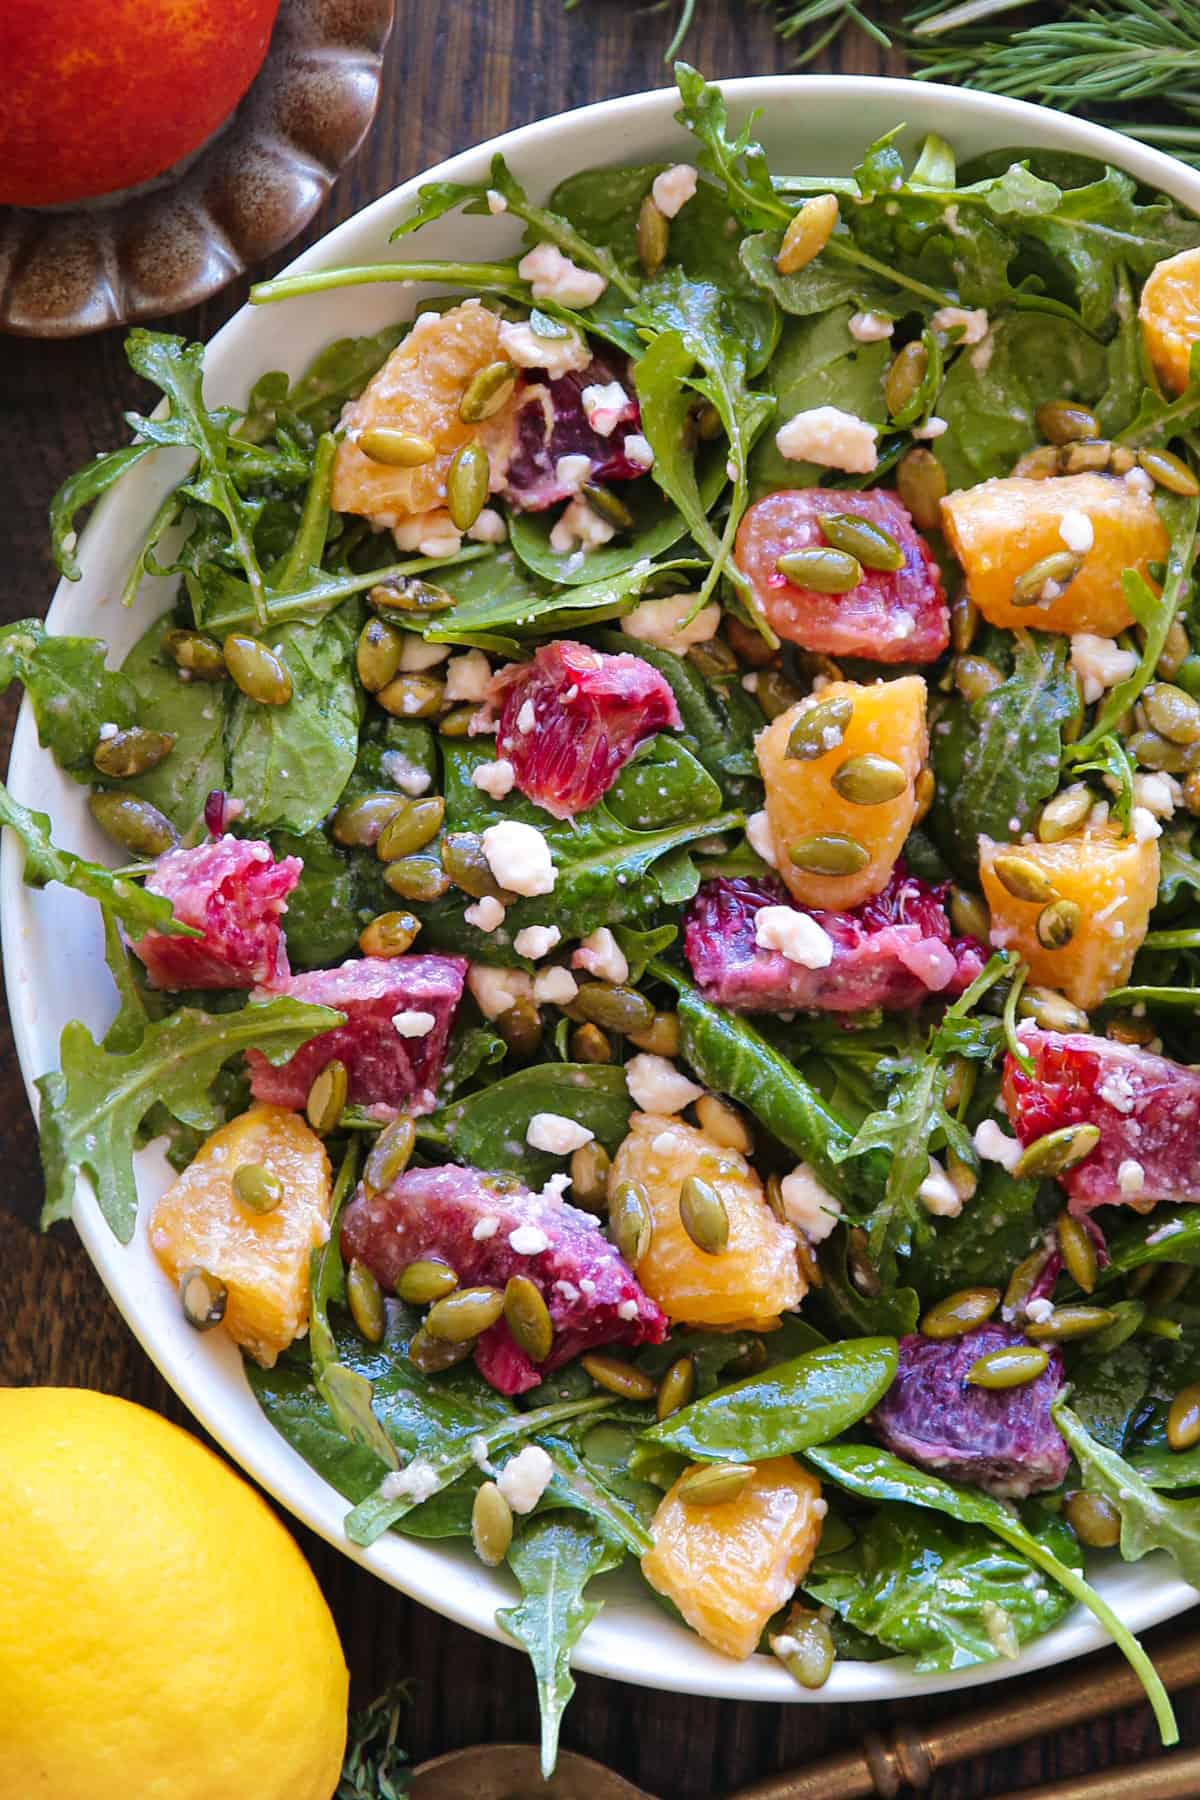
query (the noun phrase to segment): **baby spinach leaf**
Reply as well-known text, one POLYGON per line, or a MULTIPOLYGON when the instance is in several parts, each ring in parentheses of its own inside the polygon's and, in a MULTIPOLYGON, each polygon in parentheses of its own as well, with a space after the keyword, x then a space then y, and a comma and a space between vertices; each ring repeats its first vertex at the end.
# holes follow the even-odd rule
POLYGON ((353 650, 362 615, 357 603, 349 603, 316 625, 288 625, 271 634, 271 643, 291 673, 294 695, 286 706, 265 706, 239 694, 232 708, 228 744, 229 789, 246 803, 246 821, 258 829, 282 828, 301 835, 313 830, 337 803, 355 765, 363 697, 353 675, 353 650))
MULTIPOLYGON (((518 557, 532 572, 556 586, 597 588, 663 554, 692 531, 707 529, 707 510, 714 503, 726 480, 723 457, 712 455, 703 460, 690 516, 678 504, 673 485, 668 500, 656 485, 661 471, 656 461, 655 480, 627 483, 622 497, 635 523, 615 541, 582 554, 552 549, 549 539, 555 521, 551 512, 515 512, 509 519, 510 541, 518 557)), ((673 469, 678 465, 678 486, 684 487, 684 472, 693 470, 693 456, 659 429, 656 413, 648 423, 643 399, 642 429, 658 455, 660 444, 673 469)), ((561 593, 555 602, 560 609, 569 603, 561 593)), ((654 571, 638 569, 647 579, 654 571)))
POLYGON ((798 1453, 839 1436, 866 1415, 889 1389, 897 1369, 897 1346, 894 1338, 860 1338, 817 1347, 760 1375, 753 1376, 692 1403, 644 1435, 649 1439, 695 1459, 747 1461, 798 1453))
POLYGON ((158 619, 127 654, 121 671, 134 692, 137 723, 143 727, 171 733, 176 740, 170 754, 157 767, 122 784, 122 791, 133 791, 163 812, 183 835, 199 825, 208 793, 225 787, 224 732, 230 697, 229 683, 181 682, 179 669, 163 647, 163 637, 176 621, 169 612, 158 619))
MULTIPOLYGON (((852 338, 847 327, 854 308, 848 303, 811 317, 788 319, 769 370, 769 382, 776 399, 776 418, 780 425, 802 410, 828 405, 882 425, 885 415, 881 383, 892 354, 888 341, 860 344, 852 338)), ((749 464, 751 498, 782 488, 797 488, 816 484, 826 472, 822 465, 786 459, 776 446, 772 431, 760 437, 749 464)))
POLYGON ((529 1147, 525 1136, 530 1119, 542 1111, 566 1116, 589 1128, 609 1153, 614 1153, 627 1132, 632 1105, 621 1068, 615 1066, 547 1062, 520 1069, 416 1121, 419 1138, 437 1144, 457 1159, 486 1170, 507 1170, 519 1175, 536 1190, 562 1167, 562 1158, 529 1147))
POLYGON ((0 782, 0 824, 11 827, 24 845, 24 879, 30 887, 41 888, 53 881, 87 895, 138 937, 151 930, 173 935, 200 936, 199 932, 175 919, 169 899, 144 889, 139 883, 54 845, 50 836, 50 817, 25 807, 0 782))
POLYGON ((289 896, 285 923, 289 959, 295 968, 309 968, 333 965, 352 952, 371 909, 363 904, 359 871, 361 857, 342 851, 320 830, 303 835, 273 831, 270 839, 276 859, 297 855, 304 865, 298 885, 289 896))
MULTIPOLYGON (((480 633, 503 634, 514 655, 520 639, 532 635, 542 636, 561 631, 569 635, 590 625, 613 620, 632 610, 648 583, 673 574, 684 579, 700 565, 694 557, 653 564, 643 555, 632 565, 604 578, 548 592, 526 572, 509 549, 494 552, 447 578, 457 602, 452 609, 434 616, 422 633, 429 643, 477 641, 480 633)), ((513 521, 514 530, 521 531, 520 520, 538 515, 516 515, 513 521)), ((586 570, 591 573, 592 557, 589 553, 586 570)))
POLYGON ((1035 1534, 1002 1502, 978 1491, 956 1487, 927 1472, 915 1469, 890 1452, 863 1445, 836 1444, 807 1451, 807 1459, 818 1471, 858 1497, 879 1502, 898 1501, 936 1511, 966 1524, 983 1526, 1051 1576, 1102 1623, 1138 1675, 1152 1707, 1165 1746, 1178 1742, 1178 1732, 1169 1697, 1147 1653, 1103 1598, 1086 1582, 1079 1570, 1061 1558, 1050 1544, 1035 1534))
POLYGON ((772 296, 785 313, 802 317, 824 314, 846 304, 856 309, 897 316, 913 310, 913 297, 903 289, 852 262, 819 256, 798 271, 785 275, 779 272, 776 261, 782 240, 780 232, 769 231, 743 237, 740 248, 741 263, 748 276, 761 289, 772 296))
POLYGON ((1144 1342, 1124 1342, 1106 1355, 1089 1354, 1090 1346, 1082 1346, 1070 1369, 1071 1395, 1074 1410, 1082 1426, 1104 1447, 1119 1454, 1124 1451, 1132 1423, 1142 1406, 1149 1387, 1150 1354, 1144 1342))
MULTIPOLYGON (((878 1508, 851 1547, 829 1558, 818 1558, 804 1582, 805 1591, 819 1604, 833 1607, 838 1616, 898 1652, 913 1655, 917 1673, 950 1671, 993 1661, 1051 1630, 1072 1608, 1071 1598, 1060 1588, 1042 1584, 1028 1558, 999 1544, 983 1527, 935 1521, 912 1507, 878 1508)), ((1078 1546, 1067 1526, 1049 1518, 1037 1535, 1064 1564, 1081 1567, 1078 1546)))
POLYGON ((921 1307, 917 1291, 911 1286, 886 1288, 874 1296, 862 1293, 849 1275, 847 1264, 848 1232, 839 1228, 820 1251, 821 1287, 812 1289, 806 1300, 806 1309, 833 1335, 900 1337, 915 1331, 921 1307))
POLYGON ((105 1221, 123 1244, 132 1238, 138 1201, 131 1159, 141 1123, 154 1103, 162 1102, 181 1123, 209 1132, 219 1123, 209 1090, 217 1074, 230 1058, 254 1047, 275 1064, 284 1061, 309 1038, 342 1022, 342 1014, 285 998, 278 998, 215 1017, 186 1007, 148 1025, 137 1048, 120 1054, 100 1048, 78 1019, 65 1026, 60 1043, 59 1069, 38 1078, 40 1144, 47 1194, 42 1216, 43 1227, 70 1215, 77 1178, 89 1176, 105 1221))
POLYGON ((661 733, 645 742, 605 797, 607 807, 621 823, 634 830, 653 830, 686 819, 702 819, 720 813, 724 802, 720 787, 695 756, 674 737, 661 733))
POLYGON ((995 1280, 998 1272, 1016 1264, 1031 1250, 1039 1228, 1039 1215, 1035 1209, 1039 1191, 1037 1181, 1018 1181, 995 1163, 982 1164, 977 1192, 958 1217, 942 1217, 932 1221, 932 1229, 913 1243, 908 1275, 920 1293, 930 1300, 971 1286, 987 1285, 995 1280))
POLYGON ((696 162, 723 186, 732 212, 747 226, 757 228, 777 224, 787 225, 792 210, 776 197, 764 150, 750 135, 752 120, 734 137, 730 137, 725 103, 719 85, 707 83, 699 71, 679 60, 673 68, 682 103, 675 116, 678 123, 691 131, 697 142, 696 162))
POLYGON ((611 631, 597 636, 598 646, 613 653, 634 653, 660 672, 672 687, 684 726, 681 740, 719 783, 730 806, 748 806, 762 792, 753 737, 762 724, 759 710, 737 686, 722 691, 705 680, 688 660, 671 651, 611 631))
POLYGON ((41 745, 52 752, 59 766, 82 781, 95 779, 92 758, 102 725, 108 723, 123 727, 134 723, 136 700, 128 679, 104 666, 107 647, 101 639, 47 634, 39 620, 18 620, 0 631, 0 694, 15 679, 23 683, 32 705, 41 745))
POLYGON ((463 1025, 461 1013, 447 1053, 438 1092, 443 1107, 456 1097, 479 1074, 502 1061, 507 1053, 506 1043, 487 1027, 463 1025))
POLYGON ((83 509, 92 505, 129 469, 153 453, 156 446, 150 443, 128 445, 115 451, 99 455, 63 483, 52 498, 50 509, 51 544, 55 563, 61 575, 73 581, 81 579, 82 572, 75 554, 77 516, 83 509))
POLYGON ((1170 1552, 1185 1580, 1200 1587, 1200 1500, 1172 1500, 1153 1488, 1129 1463, 1090 1434, 1062 1397, 1053 1405, 1053 1415, 1079 1466, 1087 1487, 1107 1498, 1122 1516, 1120 1549, 1124 1561, 1135 1561, 1157 1548, 1170 1552))
POLYGON ((548 1782, 556 1763, 561 1717, 575 1689, 570 1670, 571 1651, 601 1606, 584 1600, 584 1591, 594 1575, 618 1566, 624 1555, 596 1525, 574 1517, 550 1514, 527 1525, 513 1541, 508 1561, 523 1591, 519 1604, 498 1611, 497 1620, 527 1651, 535 1669, 541 1719, 541 1771, 548 1782))

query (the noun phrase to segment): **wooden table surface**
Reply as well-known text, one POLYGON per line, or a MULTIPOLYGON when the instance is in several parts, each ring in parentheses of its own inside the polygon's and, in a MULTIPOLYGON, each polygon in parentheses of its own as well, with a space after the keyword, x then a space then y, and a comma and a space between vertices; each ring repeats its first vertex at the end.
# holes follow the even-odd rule
MULTIPOLYGON (((380 112, 366 145, 294 251, 414 172, 496 132, 591 101, 663 85, 667 15, 623 0, 586 0, 569 12, 556 0, 399 0, 380 112)), ((36 1233, 41 1187, 36 1141, 6 1020, 0 1013, 0 1114, 6 1178, 0 1193, 0 1329, 0 1384, 83 1385, 119 1394, 186 1422, 185 1412, 127 1330, 70 1229, 36 1233)), ((121 412, 147 398, 125 363, 119 333, 61 345, 0 338, 0 621, 44 612, 54 585, 45 524, 47 503, 63 476, 122 439, 121 412)), ((665 1694, 582 1676, 565 1724, 564 1743, 610 1764, 665 1800, 693 1800, 859 1741, 866 1729, 886 1723, 880 1708, 752 1705, 665 1694)), ((369 1577, 324 1542, 299 1533, 337 1617, 359 1703, 401 1675, 417 1676, 406 1739, 415 1760, 478 1741, 533 1740, 537 1722, 532 1680, 524 1657, 454 1626, 369 1577)), ((1142 1708, 947 1772, 934 1785, 935 1800, 961 1800, 1143 1759, 1155 1752, 1149 1714, 1142 1708)), ((788 52, 771 31, 769 11, 738 0, 701 0, 686 55, 713 77, 785 70, 788 52)), ((824 53, 818 67, 903 73, 903 62, 858 36, 824 53)), ((246 298, 240 282, 200 309, 164 324, 191 337, 208 338, 246 298)), ((957 1705, 951 1696, 885 1709, 897 1718, 933 1718, 957 1705)), ((1200 1738, 1200 1695, 1179 1705, 1185 1744, 1200 1738)), ((5 763, 18 695, 0 701, 0 767, 5 763)), ((1028 1682, 1003 1689, 1018 1709, 1028 1682)))

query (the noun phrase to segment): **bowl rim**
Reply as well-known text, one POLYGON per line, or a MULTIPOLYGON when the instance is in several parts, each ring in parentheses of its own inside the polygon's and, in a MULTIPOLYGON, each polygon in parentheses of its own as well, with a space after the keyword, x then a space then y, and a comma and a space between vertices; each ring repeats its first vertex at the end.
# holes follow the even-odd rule
MULTIPOLYGON (((178 1353, 140 1304, 145 1296, 122 1269, 123 1248, 108 1232, 87 1181, 76 1186, 72 1216, 89 1256, 134 1335, 198 1422, 253 1479, 309 1528, 406 1595, 497 1642, 513 1643, 496 1621, 497 1579, 450 1540, 432 1543, 390 1534, 366 1552, 350 1544, 342 1531, 346 1502, 254 1411, 255 1430, 230 1417, 222 1367, 246 1386, 234 1348, 214 1347, 215 1380, 208 1360, 178 1353)), ((909 1658, 841 1664, 820 1694, 806 1694, 767 1656, 734 1664, 658 1614, 630 1573, 600 1578, 610 1603, 580 1639, 570 1659, 574 1668, 645 1686, 712 1697, 806 1703, 879 1701, 982 1685, 1059 1663, 1111 1641, 1091 1615, 1077 1610, 1013 1659, 940 1675, 915 1675, 909 1658)), ((916 112, 920 130, 939 129, 953 139, 955 114, 1004 129, 1000 142, 1016 145, 1054 138, 1058 147, 1114 164, 1200 214, 1200 175, 1165 154, 1090 122, 999 96, 899 78, 850 75, 774 75, 721 80, 718 84, 733 115, 803 97, 818 107, 890 98, 900 119, 916 112)), ((286 267, 287 275, 339 264, 338 244, 378 225, 412 203, 425 181, 480 179, 492 154, 533 158, 561 135, 579 136, 602 120, 661 124, 665 136, 678 94, 665 85, 535 120, 466 149, 413 176, 337 225, 286 267)), ((0 852, 0 942, 17 1054, 34 1116, 40 1062, 38 1010, 25 985, 19 945, 36 926, 17 836, 8 832, 0 852)), ((1197 1595, 1162 1554, 1136 1565, 1117 1565, 1100 1576, 1102 1588, 1135 1631, 1170 1618, 1194 1603, 1197 1595)), ((18 791, 43 805, 36 775, 43 758, 27 696, 20 706, 8 774, 18 791)), ((120 482, 98 504, 79 539, 81 563, 123 506, 120 482)), ((245 305, 210 339, 205 355, 230 353, 259 309, 245 305)), ((59 581, 46 619, 49 626, 66 611, 74 584, 59 581)))

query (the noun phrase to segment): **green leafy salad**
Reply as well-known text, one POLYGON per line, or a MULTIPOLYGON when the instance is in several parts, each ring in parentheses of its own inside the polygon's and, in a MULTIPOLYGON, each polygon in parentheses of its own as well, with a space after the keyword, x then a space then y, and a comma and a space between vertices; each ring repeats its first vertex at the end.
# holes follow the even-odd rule
POLYGON ((268 1423, 346 1499, 348 1538, 462 1539, 510 1590, 497 1618, 533 1661, 550 1772, 577 1645, 618 1565, 636 1562, 655 1601, 721 1656, 773 1655, 803 1688, 838 1687, 837 1662, 903 1656, 932 1675, 1014 1657, 1082 1604, 1104 1624, 1142 1678, 1166 1743, 1177 1737, 1165 1688, 1086 1570, 1164 1550, 1200 1586, 1200 1169, 1200 855, 1200 639, 1192 577, 1200 499, 1200 223, 1113 167, 1014 150, 959 167, 950 144, 889 134, 847 178, 771 168, 749 125, 734 135, 719 89, 678 64, 683 161, 571 173, 539 204, 498 157, 481 183, 426 185, 398 240, 454 209, 507 224, 512 256, 474 262, 395 260, 266 282, 256 305, 362 283, 421 283, 385 332, 331 343, 300 378, 266 371, 239 407, 209 402, 200 345, 136 329, 127 354, 165 403, 59 491, 51 520, 60 570, 77 580, 76 519, 138 462, 183 448, 192 466, 150 520, 123 598, 150 575, 176 578, 175 599, 115 668, 104 642, 21 622, 0 633, 1 679, 22 681, 44 746, 88 794, 115 868, 55 845, 48 818, 0 789, 0 815, 24 843, 26 881, 75 887, 98 903, 120 1008, 100 1043, 76 1020, 39 1084, 47 1224, 68 1216, 82 1175, 119 1240, 144 1232, 192 1327, 231 1335, 268 1423), (134 1153, 164 1143, 176 1179, 139 1217, 134 1153))

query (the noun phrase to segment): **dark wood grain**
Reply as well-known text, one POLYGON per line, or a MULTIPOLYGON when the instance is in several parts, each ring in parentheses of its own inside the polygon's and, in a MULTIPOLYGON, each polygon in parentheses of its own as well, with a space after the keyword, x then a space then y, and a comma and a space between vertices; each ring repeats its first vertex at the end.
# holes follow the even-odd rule
MULTIPOLYGON (((588 0, 569 13, 555 0, 400 0, 381 108, 366 146, 300 244, 311 241, 399 181, 494 132, 597 99, 662 85, 666 15, 619 0, 588 0)), ((0 1231, 0 1383, 84 1385, 127 1396, 183 1422, 182 1408, 127 1331, 71 1232, 35 1233, 41 1186, 34 1135, 5 1017, 0 1026, 0 1100, 4 1161, 0 1231)), ((658 1795, 693 1800, 855 1741, 889 1717, 932 1718, 957 1702, 937 1697, 890 1709, 735 1704, 652 1692, 584 1676, 566 1722, 564 1742, 609 1763, 658 1795)), ((119 335, 110 334, 67 345, 0 340, 0 619, 44 612, 54 584, 44 528, 47 502, 60 480, 94 453, 121 440, 121 412, 146 398, 125 364, 119 335)), ((336 1614, 360 1701, 403 1674, 417 1676, 407 1740, 416 1759, 473 1742, 536 1736, 536 1705, 525 1660, 438 1618, 370 1578, 324 1543, 299 1533, 336 1614)), ((940 1776, 935 1800, 964 1800, 1154 1755, 1153 1729, 1143 1708, 940 1776)), ((767 73, 786 68, 787 53, 771 31, 768 12, 739 0, 703 0, 687 54, 712 75, 767 73)), ((861 38, 824 54, 820 67, 901 72, 901 64, 861 38)), ((242 284, 169 326, 198 338, 210 335, 245 298, 242 284)), ((6 761, 16 696, 0 702, 0 763, 6 761)), ((1190 1697, 1179 1707, 1185 1738, 1196 1741, 1200 1704, 1190 1697)), ((1027 1684, 1005 1689, 1018 1709, 1027 1684)))

